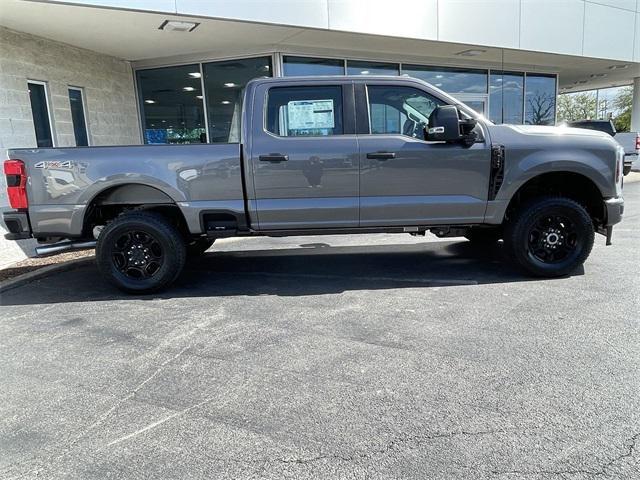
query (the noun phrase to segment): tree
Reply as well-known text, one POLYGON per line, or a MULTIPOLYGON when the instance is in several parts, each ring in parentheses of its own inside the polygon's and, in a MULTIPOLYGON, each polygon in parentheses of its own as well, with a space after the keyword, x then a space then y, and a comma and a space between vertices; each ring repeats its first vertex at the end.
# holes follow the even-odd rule
POLYGON ((552 125, 554 120, 553 115, 555 107, 555 94, 538 93, 527 100, 527 106, 528 104, 526 119, 526 124, 537 125, 552 125))
POLYGON ((630 86, 621 88, 617 95, 613 101, 614 108, 616 109, 617 113, 613 118, 615 127, 617 131, 630 131, 631 125, 632 97, 633 99, 633 87, 630 86))
POLYGON ((558 120, 568 122, 588 119, 592 119, 596 117, 596 94, 593 90, 592 92, 586 92, 566 94, 558 96, 558 120))

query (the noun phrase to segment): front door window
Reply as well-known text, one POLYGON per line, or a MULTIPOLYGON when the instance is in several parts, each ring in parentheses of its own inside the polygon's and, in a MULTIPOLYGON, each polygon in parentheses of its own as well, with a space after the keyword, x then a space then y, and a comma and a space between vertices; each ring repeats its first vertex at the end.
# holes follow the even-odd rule
POLYGON ((469 107, 479 114, 484 116, 485 114, 486 116, 486 101, 483 99, 474 100, 476 99, 470 99, 468 100, 462 100, 462 103, 469 107))
POLYGON ((400 134, 415 138, 423 138, 423 128, 428 125, 429 116, 437 106, 442 105, 442 101, 416 88, 400 86, 370 86, 368 90, 370 125, 370 133, 375 134, 400 134))

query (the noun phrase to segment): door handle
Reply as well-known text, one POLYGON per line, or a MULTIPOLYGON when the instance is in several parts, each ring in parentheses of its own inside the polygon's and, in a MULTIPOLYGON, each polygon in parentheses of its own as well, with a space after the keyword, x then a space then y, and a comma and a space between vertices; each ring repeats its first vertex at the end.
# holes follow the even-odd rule
POLYGON ((260 161, 270 162, 275 163, 284 161, 288 161, 288 155, 278 154, 270 154, 266 155, 260 155, 259 158, 260 161))
POLYGON ((382 161, 395 158, 395 153, 391 152, 374 152, 370 153, 367 153, 366 157, 368 158, 366 159, 376 159, 382 161))

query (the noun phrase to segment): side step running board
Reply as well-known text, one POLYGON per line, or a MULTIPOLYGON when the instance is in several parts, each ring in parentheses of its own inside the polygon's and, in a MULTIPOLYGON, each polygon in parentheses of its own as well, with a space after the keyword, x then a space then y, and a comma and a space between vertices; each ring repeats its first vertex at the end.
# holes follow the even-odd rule
POLYGON ((90 241, 81 241, 77 242, 71 241, 67 241, 46 245, 37 246, 35 249, 38 257, 45 257, 72 250, 81 250, 92 249, 96 247, 96 240, 92 240, 90 241))

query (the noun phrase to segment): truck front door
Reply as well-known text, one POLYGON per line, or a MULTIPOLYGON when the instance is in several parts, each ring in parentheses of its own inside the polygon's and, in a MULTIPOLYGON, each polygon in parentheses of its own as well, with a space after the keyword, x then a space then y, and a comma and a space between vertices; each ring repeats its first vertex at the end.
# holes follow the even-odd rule
POLYGON ((284 230, 357 227, 358 223, 358 151, 355 129, 353 82, 341 84, 320 81, 316 84, 301 84, 281 82, 276 84, 266 83, 258 85, 254 94, 253 115, 250 139, 250 165, 253 176, 252 191, 249 195, 250 207, 256 214, 260 230, 284 230))
POLYGON ((490 167, 490 147, 484 140, 466 148, 461 144, 446 144, 442 142, 426 142, 422 131, 432 111, 444 102, 421 88, 384 82, 368 84, 356 84, 357 113, 369 111, 364 123, 358 115, 358 138, 360 153, 360 193, 361 197, 360 226, 459 224, 483 222, 487 201, 490 167))

